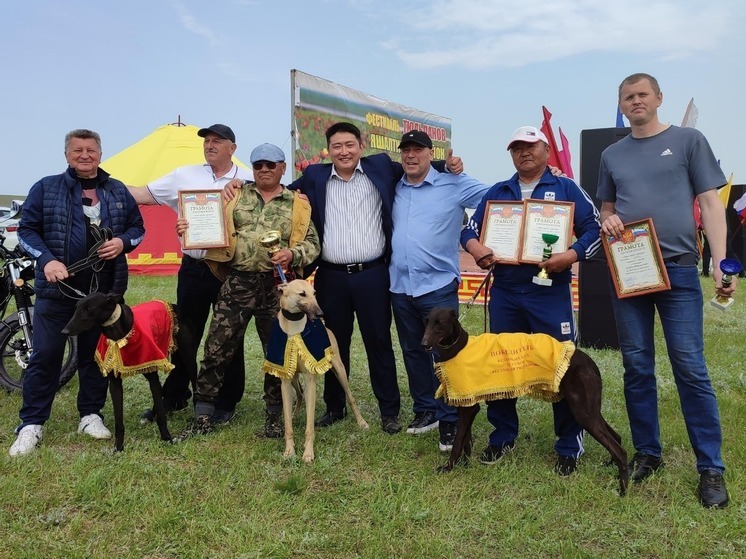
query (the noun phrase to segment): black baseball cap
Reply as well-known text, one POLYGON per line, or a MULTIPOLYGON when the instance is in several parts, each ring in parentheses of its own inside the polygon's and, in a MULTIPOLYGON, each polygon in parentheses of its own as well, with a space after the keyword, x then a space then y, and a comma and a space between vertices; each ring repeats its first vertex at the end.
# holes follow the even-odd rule
POLYGON ((404 134, 398 147, 401 149, 405 144, 412 143, 416 144, 421 145, 430 149, 434 148, 432 142, 430 138, 425 132, 418 130, 413 130, 404 134))
POLYGON ((222 138, 227 139, 234 143, 235 143, 235 135, 231 128, 225 125, 221 124, 213 124, 212 126, 205 128, 200 129, 197 135, 204 138, 208 133, 212 133, 217 135, 222 138))

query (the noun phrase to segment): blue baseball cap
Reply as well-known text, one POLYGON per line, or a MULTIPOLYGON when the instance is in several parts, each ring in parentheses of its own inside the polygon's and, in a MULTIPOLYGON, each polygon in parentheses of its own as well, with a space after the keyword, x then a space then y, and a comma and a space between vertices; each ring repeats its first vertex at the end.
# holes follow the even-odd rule
POLYGON ((255 163, 259 161, 278 162, 285 162, 285 157, 284 152, 278 147, 269 143, 264 143, 254 148, 250 155, 250 163, 255 163))

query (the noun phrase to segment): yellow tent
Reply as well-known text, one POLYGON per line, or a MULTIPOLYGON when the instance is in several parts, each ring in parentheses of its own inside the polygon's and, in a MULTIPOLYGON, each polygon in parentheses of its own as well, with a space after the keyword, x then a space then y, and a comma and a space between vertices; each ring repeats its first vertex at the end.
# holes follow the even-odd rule
MULTIPOLYGON (((101 167, 112 176, 131 186, 143 186, 181 166, 205 163, 203 148, 203 139, 197 135, 199 128, 192 125, 183 125, 178 123, 161 126, 141 140, 102 162, 101 167)), ((234 157, 233 159, 236 164, 245 168, 244 164, 234 157)))
MULTIPOLYGON (((181 166, 204 164, 203 139, 197 135, 199 127, 177 123, 161 126, 138 142, 102 162, 101 167, 113 177, 131 186, 143 186, 181 166)), ((146 233, 143 243, 134 251, 127 255, 130 272, 157 275, 169 275, 177 273, 181 258, 181 248, 175 232, 176 215, 168 206, 140 206, 145 223, 146 233)), ((238 166, 247 167, 234 157, 233 160, 238 166)))

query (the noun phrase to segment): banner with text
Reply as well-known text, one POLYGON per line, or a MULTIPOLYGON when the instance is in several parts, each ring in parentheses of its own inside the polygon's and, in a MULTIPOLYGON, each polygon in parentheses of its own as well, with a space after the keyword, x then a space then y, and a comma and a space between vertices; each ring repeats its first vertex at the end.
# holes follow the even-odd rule
POLYGON ((412 130, 421 130, 427 133, 433 142, 435 160, 445 160, 451 141, 451 119, 390 102, 376 97, 297 70, 291 70, 293 125, 292 143, 294 170, 293 178, 297 178, 309 164, 330 162, 324 130, 336 122, 345 121, 355 124, 361 131, 365 155, 384 152, 400 162, 399 143, 402 135, 412 130))

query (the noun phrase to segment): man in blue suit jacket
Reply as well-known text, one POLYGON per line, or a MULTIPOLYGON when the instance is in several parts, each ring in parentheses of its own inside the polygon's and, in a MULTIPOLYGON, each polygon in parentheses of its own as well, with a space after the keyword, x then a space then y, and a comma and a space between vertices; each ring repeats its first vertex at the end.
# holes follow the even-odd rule
MULTIPOLYGON (((356 315, 366 351, 372 388, 379 403, 383 431, 390 434, 399 432, 400 395, 391 336, 391 313, 388 264, 391 248, 392 210, 396 184, 403 175, 403 167, 383 153, 362 157, 363 148, 360 130, 352 123, 340 122, 329 127, 325 133, 332 164, 311 164, 289 188, 298 189, 308 196, 312 209, 312 219, 317 229, 322 247, 321 256, 306 272, 310 273, 318 265, 314 284, 319 304, 324 311, 326 324, 337 336, 341 359, 350 375, 350 344, 356 315)), ((324 393, 327 411, 317 422, 317 426, 325 427, 343 419, 346 414, 344 392, 334 375, 326 375, 324 393)), ((460 172, 460 158, 450 158, 448 167, 460 172)), ((433 163, 436 170, 445 171, 445 162, 433 163)))

